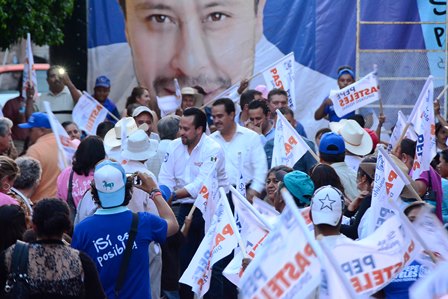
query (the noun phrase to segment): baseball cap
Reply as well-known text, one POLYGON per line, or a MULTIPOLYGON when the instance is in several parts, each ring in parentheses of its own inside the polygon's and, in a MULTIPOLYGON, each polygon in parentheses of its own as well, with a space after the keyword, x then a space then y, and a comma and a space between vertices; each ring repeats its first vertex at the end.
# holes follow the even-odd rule
POLYGON ((98 192, 98 196, 101 203, 101 208, 112 208, 120 206, 124 202, 125 198, 125 193, 126 175, 125 171, 122 166, 118 163, 110 160, 104 160, 96 165, 94 172, 94 183, 96 188, 98 192))
POLYGON ((18 125, 19 128, 25 128, 23 129, 34 128, 45 128, 50 129, 51 127, 48 116, 46 113, 40 112, 34 112, 29 118, 27 123, 23 123, 18 125))
POLYGON ((301 204, 309 204, 309 203, 314 191, 314 184, 310 177, 305 173, 297 170, 288 173, 284 172, 280 172, 276 173, 277 180, 283 181, 283 183, 286 188, 295 198, 299 200, 301 204))
POLYGON ((140 115, 142 113, 146 112, 150 114, 153 119, 153 113, 148 107, 144 106, 140 106, 136 108, 135 109, 132 114, 132 117, 136 117, 140 115))
POLYGON ((322 224, 327 224, 333 226, 337 226, 342 216, 344 204, 343 195, 338 189, 332 186, 329 185, 318 188, 315 192, 312 198, 311 203, 311 208, 312 220, 315 225, 322 224))
POLYGON ((110 79, 107 77, 103 75, 96 78, 95 87, 104 87, 109 88, 111 86, 110 83, 110 79))
POLYGON ((344 140, 341 135, 337 134, 333 132, 329 132, 322 135, 319 146, 319 152, 324 154, 335 155, 341 154, 345 152, 345 147, 344 140))

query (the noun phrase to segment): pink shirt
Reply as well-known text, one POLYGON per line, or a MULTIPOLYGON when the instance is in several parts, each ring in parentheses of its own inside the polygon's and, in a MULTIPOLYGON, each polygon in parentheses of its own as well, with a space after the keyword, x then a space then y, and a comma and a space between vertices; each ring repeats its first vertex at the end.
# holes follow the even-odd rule
MULTIPOLYGON (((90 189, 90 184, 93 178, 93 170, 91 170, 88 176, 79 175, 75 172, 73 173, 72 190, 72 195, 76 208, 79 202, 82 198, 85 192, 90 189)), ((72 167, 68 167, 61 172, 57 179, 57 196, 63 200, 67 201, 68 190, 68 186, 71 170, 72 172, 72 167)))
POLYGON ((9 205, 19 205, 19 203, 14 199, 8 195, 0 192, 0 206, 9 205))

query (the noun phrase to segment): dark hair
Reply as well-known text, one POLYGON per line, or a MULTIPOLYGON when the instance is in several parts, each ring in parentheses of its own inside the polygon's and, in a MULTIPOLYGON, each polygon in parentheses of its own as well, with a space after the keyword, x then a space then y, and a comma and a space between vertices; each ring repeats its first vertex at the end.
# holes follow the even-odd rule
MULTIPOLYGON (((366 178, 368 182, 369 186, 374 180, 375 175, 373 172, 373 177, 368 173, 365 171, 360 167, 358 167, 357 176, 358 177, 366 176, 366 178)), ((361 163, 376 163, 377 161, 377 156, 373 155, 370 155, 361 160, 361 163)))
POLYGON ((288 95, 286 91, 282 89, 279 89, 275 88, 271 90, 268 94, 268 101, 270 101, 272 96, 277 95, 282 95, 286 97, 287 99, 288 97, 288 95))
POLYGON ((446 149, 440 152, 440 157, 444 157, 443 158, 447 163, 448 161, 448 149, 446 149))
POLYGON ((294 119, 294 112, 290 108, 286 106, 287 107, 283 107, 279 108, 279 110, 282 115, 285 115, 290 114, 294 119))
MULTIPOLYGON (((343 162, 345 159, 345 152, 340 154, 334 154, 336 155, 331 154, 327 154, 320 152, 319 151, 319 155, 322 160, 326 162, 332 163, 343 162)), ((330 147, 333 145, 329 145, 328 148, 331 149, 330 147)))
POLYGON ((203 96, 207 95, 207 94, 203 88, 201 86, 197 85, 198 86, 193 86, 194 89, 196 89, 197 93, 203 95, 203 96))
POLYGON ((114 128, 114 124, 112 122, 106 121, 102 121, 98 126, 96 131, 96 135, 103 140, 107 132, 113 128, 114 128))
POLYGON ((439 121, 435 126, 435 136, 437 136, 437 135, 441 129, 445 127, 446 126, 442 125, 439 121))
POLYGON ((137 98, 142 96, 143 95, 145 90, 149 92, 149 91, 147 88, 138 86, 136 87, 134 87, 132 91, 130 96, 128 97, 126 101, 125 108, 126 108, 131 104, 137 103, 137 98))
POLYGON ((341 66, 337 69, 337 73, 338 73, 342 70, 346 69, 350 70, 354 70, 353 69, 351 66, 347 65, 343 65, 341 66))
POLYGON ((225 110, 228 115, 233 112, 234 114, 235 112, 235 105, 233 101, 231 99, 227 98, 220 98, 214 102, 212 106, 214 107, 220 105, 224 105, 225 109, 225 110))
POLYGON ((270 110, 265 101, 261 100, 253 100, 253 101, 249 103, 249 110, 254 110, 260 108, 261 108, 265 116, 267 116, 270 110))
POLYGON ((77 124, 71 121, 66 121, 61 124, 62 125, 65 130, 66 128, 66 127, 73 124, 77 127, 79 128, 77 124))
POLYGON ((330 185, 340 190, 345 195, 345 190, 339 177, 334 168, 326 164, 321 163, 314 166, 310 171, 310 177, 314 184, 316 190, 321 187, 325 186, 330 185))
POLYGON ((262 93, 256 90, 252 89, 251 89, 242 93, 240 97, 240 106, 243 110, 245 105, 249 105, 249 103, 255 99, 255 95, 262 95, 262 93))
POLYGON ((284 165, 281 165, 273 167, 268 171, 266 178, 267 177, 272 173, 277 173, 279 171, 283 171, 287 173, 294 171, 294 169, 288 166, 284 165))
MULTIPOLYGON (((126 113, 128 117, 131 117, 135 109, 143 105, 139 104, 140 103, 133 103, 126 106, 126 113)), ((151 117, 152 119, 152 115, 150 112, 151 117)))
MULTIPOLYGON (((123 203, 119 206, 127 206, 132 198, 133 182, 133 176, 128 176, 130 177, 126 177, 125 190, 125 194, 123 203)), ((91 183, 91 187, 90 191, 92 196, 93 201, 100 207, 102 207, 101 202, 100 198, 99 200, 98 192, 95 185, 94 181, 93 179, 91 183)))
POLYGON ((193 123, 196 129, 200 127, 202 127, 204 133, 206 130, 206 126, 207 122, 206 115, 203 111, 198 108, 194 107, 190 107, 185 110, 184 109, 183 116, 189 117, 187 116, 194 116, 194 120, 193 123))
POLYGON ((400 152, 406 154, 414 158, 416 149, 416 141, 406 138, 405 138, 401 141, 400 146, 400 152))
POLYGON ((322 128, 318 130, 315 135, 315 139, 316 139, 326 133, 332 132, 331 129, 327 128, 322 128))
POLYGON ((72 227, 72 223, 70 217, 70 212, 67 203, 59 199, 53 198, 45 198, 38 202, 34 207, 33 212, 33 216, 32 220, 36 228, 36 232, 38 236, 44 236, 49 237, 62 236, 63 233, 70 231, 72 227))
POLYGON ((6 249, 10 246, 14 244, 18 240, 22 240, 22 236, 26 229, 26 223, 25 212, 20 206, 16 205, 5 205, 0 207, 0 227, 2 227, 2 232, 0 235, 0 252, 6 249))
POLYGON ((348 119, 355 120, 363 129, 365 126, 365 120, 363 116, 364 115, 359 114, 356 114, 349 116, 348 119))
POLYGON ((47 71, 46 74, 47 74, 47 78, 49 78, 51 70, 52 71, 58 69, 62 69, 63 67, 59 65, 51 65, 47 71))
POLYGON ((90 172, 95 166, 98 162, 104 159, 106 155, 104 147, 103 141, 97 136, 92 135, 85 138, 79 145, 74 155, 72 168, 74 172, 80 175, 88 176, 90 172))

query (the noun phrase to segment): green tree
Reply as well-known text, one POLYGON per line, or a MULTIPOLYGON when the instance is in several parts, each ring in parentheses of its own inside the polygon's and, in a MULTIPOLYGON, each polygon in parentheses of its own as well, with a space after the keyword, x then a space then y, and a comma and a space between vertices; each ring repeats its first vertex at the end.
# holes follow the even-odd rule
POLYGON ((26 34, 30 32, 33 43, 39 45, 58 45, 63 43, 64 38, 63 29, 65 20, 71 16, 74 4, 74 0, 0 0, 0 48, 4 50, 12 44, 17 42, 22 38, 26 38, 26 34))

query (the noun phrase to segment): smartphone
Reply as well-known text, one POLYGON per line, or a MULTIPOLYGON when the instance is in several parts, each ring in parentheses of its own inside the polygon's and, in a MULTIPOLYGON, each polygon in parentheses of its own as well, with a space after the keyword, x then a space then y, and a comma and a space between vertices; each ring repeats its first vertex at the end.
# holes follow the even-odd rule
POLYGON ((133 179, 133 185, 141 185, 142 183, 141 179, 138 177, 136 173, 131 173, 133 174, 126 174, 126 177, 132 177, 133 179))

